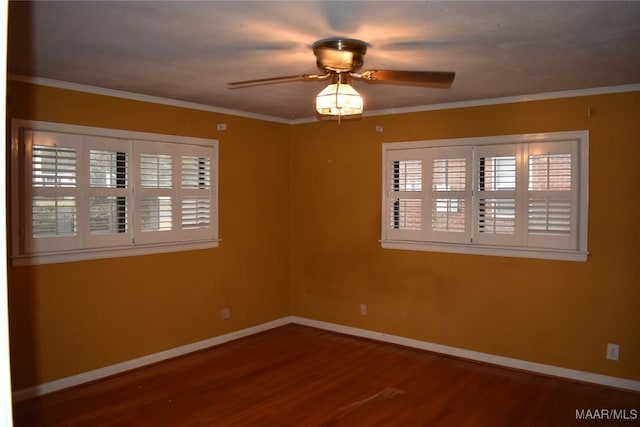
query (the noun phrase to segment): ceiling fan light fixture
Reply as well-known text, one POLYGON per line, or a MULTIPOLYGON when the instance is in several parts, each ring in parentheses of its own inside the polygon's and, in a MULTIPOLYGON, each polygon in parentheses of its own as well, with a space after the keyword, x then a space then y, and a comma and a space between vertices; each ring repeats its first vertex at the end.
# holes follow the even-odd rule
POLYGON ((339 116, 357 115, 363 113, 363 100, 360 94, 349 84, 342 78, 342 74, 338 74, 338 78, 336 82, 329 85, 318 94, 316 98, 316 110, 320 115, 339 116))
POLYGON ((351 79, 364 81, 368 84, 373 83, 414 86, 429 88, 450 88, 455 77, 455 72, 427 71, 410 71, 377 69, 360 72, 368 45, 361 40, 341 38, 320 39, 311 46, 316 57, 316 65, 323 73, 318 75, 312 74, 305 74, 240 81, 228 83, 231 89, 300 81, 310 81, 331 80, 331 84, 319 93, 316 97, 316 118, 322 120, 336 120, 340 122, 341 118, 356 119, 363 114, 363 100, 359 93, 350 85, 351 79))

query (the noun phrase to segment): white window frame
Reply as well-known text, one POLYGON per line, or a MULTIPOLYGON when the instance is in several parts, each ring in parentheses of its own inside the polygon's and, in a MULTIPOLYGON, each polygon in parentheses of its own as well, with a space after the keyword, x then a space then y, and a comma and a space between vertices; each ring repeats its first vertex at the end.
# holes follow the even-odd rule
MULTIPOLYGON (((468 254, 559 260, 585 262, 588 255, 587 245, 589 190, 589 132, 585 130, 572 131, 419 141, 382 143, 382 222, 380 243, 382 248, 468 254), (528 176, 528 147, 539 147, 542 143, 550 147, 570 143, 572 159, 571 201, 572 205, 571 232, 567 238, 543 237, 535 236, 527 230, 528 176), (479 155, 483 152, 510 153, 509 145, 515 146, 516 164, 516 234, 505 236, 478 236, 478 201, 479 197, 477 172, 479 155), (471 197, 473 208, 468 210, 464 233, 434 233, 429 227, 432 193, 429 163, 437 151, 462 153, 466 150, 472 150, 472 166, 467 175, 472 180, 467 184, 469 193, 463 197, 471 197), (422 230, 398 230, 391 227, 392 216, 389 206, 394 195, 390 185, 391 165, 398 159, 407 160, 419 159, 423 161, 423 174, 421 198, 423 207, 422 230), (542 247, 539 239, 545 239, 545 245, 554 247, 542 247), (458 234, 452 238, 447 234, 458 234)), ((496 191, 500 197, 509 197, 509 191, 496 191)))
POLYGON ((214 139, 158 134, 30 120, 12 119, 10 170, 10 222, 11 226, 10 257, 13 266, 45 264, 202 249, 218 247, 218 169, 219 143, 214 139), (81 147, 77 152, 77 189, 64 189, 63 193, 73 193, 76 198, 77 231, 75 237, 47 237, 36 243, 31 232, 31 204, 34 191, 46 193, 47 189, 33 189, 31 182, 31 153, 25 148, 32 146, 25 143, 25 136, 32 130, 67 134, 77 140, 74 146, 81 147), (159 238, 137 239, 140 234, 136 199, 139 193, 137 155, 139 148, 146 145, 174 153, 172 177, 173 230, 159 238), (126 152, 128 157, 128 190, 117 188, 106 189, 89 187, 89 149, 104 149, 126 152), (127 195, 127 232, 101 235, 89 233, 88 222, 89 196, 118 196, 127 195), (181 156, 210 156, 210 181, 207 189, 190 190, 181 188, 181 156), (209 197, 210 209, 209 223, 199 229, 192 228, 181 230, 181 199, 194 194, 209 197))

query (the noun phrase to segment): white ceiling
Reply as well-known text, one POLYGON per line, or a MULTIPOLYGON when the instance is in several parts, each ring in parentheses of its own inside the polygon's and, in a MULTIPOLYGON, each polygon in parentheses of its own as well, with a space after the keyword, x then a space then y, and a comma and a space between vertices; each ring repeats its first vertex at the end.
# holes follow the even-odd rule
POLYGON ((431 89, 354 82, 354 87, 363 94, 367 111, 640 83, 640 1, 499 2, 299 1, 211 1, 189 2, 168 1, 10 2, 8 72, 15 75, 37 77, 166 98, 287 119, 314 117, 314 97, 327 83, 299 82, 230 90, 226 82, 318 72, 311 46, 316 40, 339 36, 360 39, 369 44, 362 70, 379 68, 405 70, 456 71, 456 78, 451 89, 431 89))

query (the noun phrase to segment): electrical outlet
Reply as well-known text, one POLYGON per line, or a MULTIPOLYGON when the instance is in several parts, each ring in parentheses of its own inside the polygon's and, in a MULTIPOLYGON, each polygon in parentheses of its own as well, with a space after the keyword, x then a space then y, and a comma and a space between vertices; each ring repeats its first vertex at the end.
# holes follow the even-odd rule
POLYGON ((230 318, 231 314, 230 313, 230 309, 228 308, 222 308, 220 314, 222 320, 226 320, 230 318))
POLYGON ((367 305, 365 304, 360 304, 360 314, 363 316, 367 315, 367 305))
POLYGON ((606 358, 609 360, 618 361, 619 359, 619 345, 610 343, 607 346, 607 353, 606 358))

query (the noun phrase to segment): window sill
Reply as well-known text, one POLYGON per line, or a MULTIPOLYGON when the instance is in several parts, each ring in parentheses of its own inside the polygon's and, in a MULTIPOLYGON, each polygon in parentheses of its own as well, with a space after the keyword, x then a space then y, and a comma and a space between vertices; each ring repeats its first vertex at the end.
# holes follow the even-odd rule
POLYGON ((500 246, 456 244, 412 241, 386 240, 380 240, 381 247, 387 249, 392 249, 422 251, 463 254, 525 258, 566 261, 583 262, 587 261, 588 252, 567 250, 560 250, 537 248, 529 248, 500 246))
POLYGON ((142 245, 134 247, 122 247, 91 249, 86 249, 75 251, 56 252, 36 254, 11 256, 11 262, 14 267, 81 261, 101 259, 156 254, 214 248, 218 247, 220 240, 212 240, 188 242, 172 242, 168 244, 164 244, 142 245))

